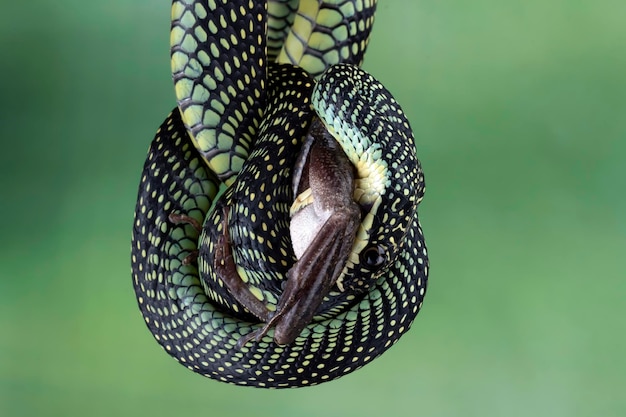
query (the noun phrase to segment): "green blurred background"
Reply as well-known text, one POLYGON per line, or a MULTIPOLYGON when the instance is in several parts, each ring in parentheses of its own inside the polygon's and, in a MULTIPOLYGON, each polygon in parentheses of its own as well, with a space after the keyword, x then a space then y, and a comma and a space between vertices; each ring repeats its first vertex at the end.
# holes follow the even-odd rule
POLYGON ((168 29, 169 3, 143 0, 98 2, 37 0, 4 4, 0 22, 1 243, 0 258, 0 416, 245 416, 576 416, 626 416, 626 278, 626 172, 626 2, 565 0, 510 2, 479 0, 468 2, 382 0, 365 67, 383 81, 402 104, 413 125, 428 184, 420 214, 431 256, 431 279, 424 307, 411 331, 385 355, 363 369, 337 381, 306 390, 266 391, 228 386, 197 376, 170 359, 150 336, 136 306, 130 278, 129 241, 137 186, 148 143, 175 101, 169 73, 168 29))

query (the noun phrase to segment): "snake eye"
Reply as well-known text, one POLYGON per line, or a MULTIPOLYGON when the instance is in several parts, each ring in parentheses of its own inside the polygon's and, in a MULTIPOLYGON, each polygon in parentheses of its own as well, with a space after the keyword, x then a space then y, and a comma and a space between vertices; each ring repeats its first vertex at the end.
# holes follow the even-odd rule
POLYGON ((378 267, 384 263, 386 259, 385 252, 384 248, 380 245, 374 245, 369 247, 368 247, 363 251, 361 255, 361 259, 367 266, 372 267, 378 267))

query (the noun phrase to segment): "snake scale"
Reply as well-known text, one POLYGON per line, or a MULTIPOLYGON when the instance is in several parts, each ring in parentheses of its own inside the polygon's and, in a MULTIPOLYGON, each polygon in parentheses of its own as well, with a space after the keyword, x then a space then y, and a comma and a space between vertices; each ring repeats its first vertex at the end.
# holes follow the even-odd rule
POLYGON ((376 1, 225 1, 174 0, 172 4, 171 65, 178 105, 161 125, 150 147, 141 178, 133 226, 131 262, 134 288, 144 320, 159 344, 184 366, 202 375, 227 383, 268 388, 302 387, 330 381, 364 366, 392 346, 410 327, 425 297, 429 262, 416 208, 424 195, 424 178, 408 120, 390 92, 360 67, 368 42, 376 6, 376 1))

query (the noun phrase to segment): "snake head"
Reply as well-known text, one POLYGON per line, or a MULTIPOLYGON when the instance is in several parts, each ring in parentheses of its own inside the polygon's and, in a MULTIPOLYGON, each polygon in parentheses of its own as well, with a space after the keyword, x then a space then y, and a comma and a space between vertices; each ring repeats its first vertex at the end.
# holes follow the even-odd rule
POLYGON ((405 114, 390 92, 367 72, 355 66, 342 64, 333 66, 323 74, 313 91, 312 103, 326 131, 337 143, 353 169, 354 175, 352 200, 359 208, 362 215, 343 269, 336 282, 340 290, 365 291, 381 276, 402 250, 406 234, 413 222, 417 222, 417 207, 424 194, 424 176, 417 157, 413 133, 405 114))
POLYGON ((312 123, 294 170, 293 186, 296 197, 291 209, 290 233, 294 252, 298 260, 288 273, 288 279, 275 316, 268 325, 275 325, 275 340, 279 343, 288 343, 296 338, 302 329, 311 321, 333 286, 355 294, 366 292, 396 259, 402 248, 407 231, 416 219, 416 209, 424 190, 423 176, 416 156, 412 131, 404 114, 390 93, 370 75, 355 66, 340 65, 333 67, 322 76, 313 92, 313 105, 318 115, 312 123))

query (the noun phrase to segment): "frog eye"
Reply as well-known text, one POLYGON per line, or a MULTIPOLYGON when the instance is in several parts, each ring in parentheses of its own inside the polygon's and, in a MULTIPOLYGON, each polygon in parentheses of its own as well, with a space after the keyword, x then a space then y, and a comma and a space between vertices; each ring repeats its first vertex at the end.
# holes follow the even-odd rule
POLYGON ((380 245, 373 245, 364 249, 361 255, 361 260, 367 267, 373 268, 381 266, 386 260, 385 253, 385 249, 380 245))

